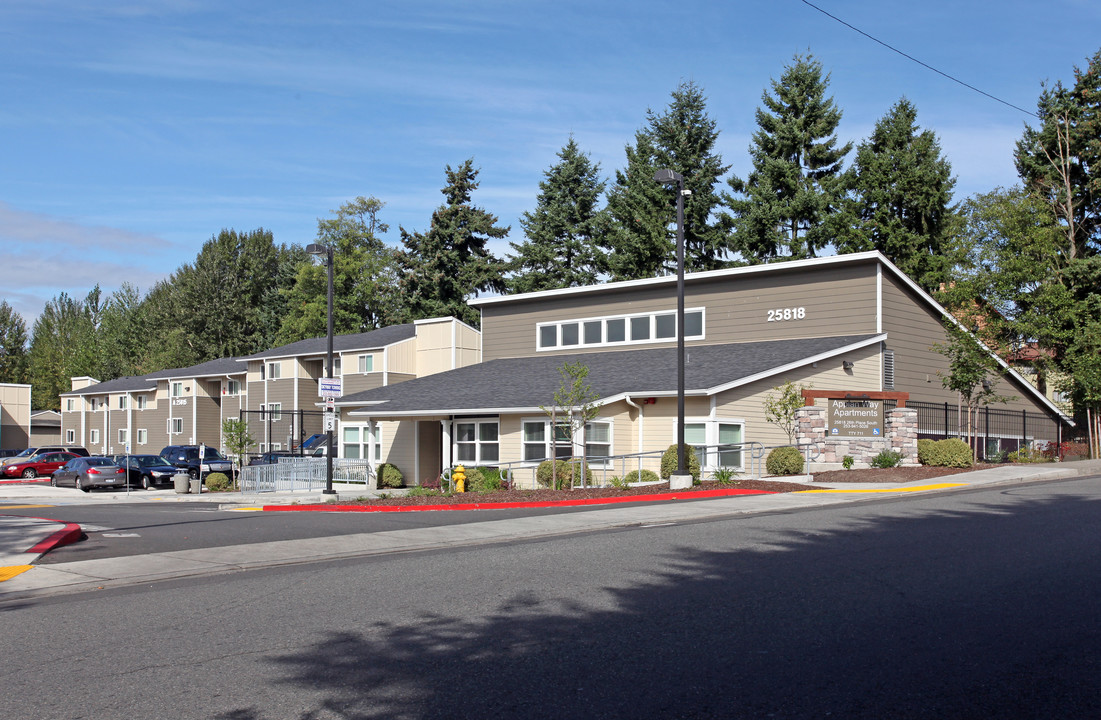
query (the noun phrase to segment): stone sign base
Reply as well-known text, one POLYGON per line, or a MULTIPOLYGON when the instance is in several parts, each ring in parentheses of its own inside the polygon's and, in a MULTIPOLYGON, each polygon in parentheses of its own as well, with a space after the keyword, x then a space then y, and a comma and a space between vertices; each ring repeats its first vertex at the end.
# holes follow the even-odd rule
POLYGON ((883 438, 847 438, 827 436, 826 406, 808 406, 799 409, 796 413, 797 424, 795 437, 797 444, 814 444, 819 450, 819 456, 811 465, 835 465, 840 466, 845 456, 853 457, 855 466, 867 468, 879 453, 886 450, 902 453, 903 458, 900 465, 907 466, 918 465, 917 452, 917 411, 910 408, 898 408, 887 412, 883 438))

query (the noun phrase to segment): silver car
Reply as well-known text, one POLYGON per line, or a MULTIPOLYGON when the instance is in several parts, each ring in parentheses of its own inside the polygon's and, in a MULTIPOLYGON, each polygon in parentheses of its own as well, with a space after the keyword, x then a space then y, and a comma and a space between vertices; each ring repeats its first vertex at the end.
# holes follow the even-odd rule
POLYGON ((110 487, 127 485, 127 472, 110 458, 93 456, 73 458, 53 474, 51 483, 55 487, 71 485, 77 489, 85 492, 94 487, 110 487))

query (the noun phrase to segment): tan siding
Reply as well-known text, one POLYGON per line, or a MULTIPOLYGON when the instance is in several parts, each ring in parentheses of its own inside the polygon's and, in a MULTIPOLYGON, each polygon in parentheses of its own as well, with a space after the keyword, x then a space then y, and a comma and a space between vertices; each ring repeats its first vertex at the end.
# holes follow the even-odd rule
MULTIPOLYGON (((883 330, 888 333, 886 348, 895 351, 895 389, 909 392, 913 400, 956 404, 958 394, 943 387, 941 374, 949 374, 949 360, 931 348, 934 344, 946 342, 946 336, 938 312, 919 300, 915 293, 884 272, 883 289, 883 330)), ((1016 397, 1003 405, 991 406, 1047 413, 1047 409, 1040 404, 1022 383, 1003 378, 998 384, 996 392, 1016 397)))
POLYGON ((380 371, 364 374, 353 374, 345 373, 343 379, 343 391, 345 395, 356 393, 383 386, 383 375, 380 371))
POLYGON ((411 339, 397 343, 388 347, 385 352, 387 363, 386 371, 395 372, 410 374, 417 374, 418 352, 416 337, 411 339))
MULTIPOLYGON (((703 307, 705 311, 705 339, 697 342, 711 344, 833 335, 862 334, 875 332, 875 266, 872 262, 805 269, 799 272, 705 279, 691 282, 686 286, 685 308, 703 307), (805 318, 768 323, 768 310, 805 307, 805 318)), ((525 356, 536 354, 536 328, 539 323, 671 310, 676 308, 675 285, 658 287, 627 288, 487 306, 483 308, 484 359, 525 356)), ((603 351, 609 348, 583 348, 570 347, 561 352, 603 351)), ((672 346, 676 342, 647 344, 646 347, 672 346)))
POLYGON ((414 485, 415 455, 415 443, 416 421, 380 421, 378 424, 381 431, 382 439, 381 454, 384 462, 388 462, 395 465, 402 472, 406 485, 414 485))

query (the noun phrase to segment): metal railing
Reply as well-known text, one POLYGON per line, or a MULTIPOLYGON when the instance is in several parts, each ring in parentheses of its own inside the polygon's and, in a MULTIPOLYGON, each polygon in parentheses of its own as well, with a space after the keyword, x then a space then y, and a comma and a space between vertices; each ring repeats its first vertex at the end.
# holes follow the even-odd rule
MULTIPOLYGON (((298 457, 287 457, 274 464, 242 467, 239 480, 241 492, 318 491, 326 487, 326 458, 298 457)), ((333 458, 333 483, 335 489, 340 490, 342 484, 349 489, 376 489, 376 474, 369 460, 361 459, 333 458)))
MULTIPOLYGON (((583 480, 577 487, 606 487, 612 485, 613 478, 627 480, 630 474, 638 472, 630 485, 647 484, 639 479, 647 469, 660 478, 662 457, 665 450, 620 455, 566 458, 557 458, 563 463, 580 466, 583 461, 588 470, 587 476, 579 469, 572 473, 583 480)), ((705 480, 721 467, 729 468, 739 475, 758 478, 763 475, 765 456, 775 446, 764 446, 760 441, 709 446, 692 446, 705 448, 701 474, 705 480)), ((508 486, 517 489, 535 489, 541 487, 537 479, 538 466, 550 457, 485 465, 497 469, 508 486)), ((808 463, 818 459, 821 448, 811 443, 796 445, 808 463)), ((441 475, 441 487, 445 490, 453 490, 452 469, 448 467, 441 475)))

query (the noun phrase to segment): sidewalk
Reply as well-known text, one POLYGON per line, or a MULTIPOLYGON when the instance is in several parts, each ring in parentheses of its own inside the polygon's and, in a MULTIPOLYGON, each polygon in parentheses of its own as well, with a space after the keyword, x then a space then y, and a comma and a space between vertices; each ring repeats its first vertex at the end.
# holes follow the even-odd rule
MULTIPOLYGON (((1071 478, 1101 473, 1101 460, 1070 463, 1004 467, 949 476, 938 482, 895 486, 851 484, 828 486, 805 492, 737 496, 684 502, 615 504, 594 511, 470 523, 459 525, 240 545, 211 549, 180 551, 37 566, 18 572, 0 584, 0 601, 107 587, 115 587, 167 579, 234 572, 246 569, 403 552, 494 544, 633 526, 685 522, 759 513, 786 511, 957 488, 972 488, 1071 478)), ((0 561, 6 565, 10 558, 23 559, 19 566, 28 565, 38 556, 26 552, 34 538, 19 539, 19 531, 44 533, 46 528, 19 518, 9 533, 10 516, 0 516, 0 561)), ((271 495, 237 499, 245 502, 222 504, 223 509, 258 509, 261 504, 272 505, 271 495)), ((6 487, 0 493, 6 502, 11 499, 6 487)), ((151 503, 157 501, 153 493, 145 493, 151 503)), ((291 501, 310 502, 304 495, 291 501)), ((194 499, 213 500, 205 494, 194 499)))

